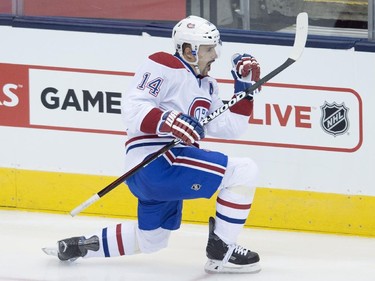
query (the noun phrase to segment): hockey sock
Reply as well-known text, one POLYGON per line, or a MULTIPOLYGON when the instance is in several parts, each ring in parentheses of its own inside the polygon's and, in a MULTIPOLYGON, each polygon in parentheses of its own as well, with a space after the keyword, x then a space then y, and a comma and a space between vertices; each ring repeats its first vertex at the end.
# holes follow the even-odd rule
MULTIPOLYGON (((134 254, 139 253, 139 248, 136 236, 136 232, 137 226, 135 222, 125 222, 117 225, 104 228, 98 233, 93 234, 99 237, 100 246, 98 251, 88 251, 87 255, 83 258, 100 257, 113 257, 125 255, 130 255, 134 254)), ((85 237, 90 237, 93 235, 89 235, 85 237)))
MULTIPOLYGON (((237 238, 243 227, 249 214, 253 197, 251 193, 242 193, 234 192, 228 189, 222 189, 219 193, 216 204, 216 216, 215 233, 227 244, 232 244, 236 242, 237 238)), ((241 188, 246 189, 246 187, 238 187, 239 191, 241 188)))

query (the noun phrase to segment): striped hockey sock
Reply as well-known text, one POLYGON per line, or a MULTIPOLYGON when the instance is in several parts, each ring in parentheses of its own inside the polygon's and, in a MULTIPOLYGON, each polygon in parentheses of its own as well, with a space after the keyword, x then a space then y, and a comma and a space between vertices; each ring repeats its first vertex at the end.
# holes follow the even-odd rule
POLYGON ((232 192, 227 189, 222 189, 217 197, 216 208, 216 220, 215 232, 224 242, 228 244, 232 244, 236 242, 237 238, 245 223, 251 209, 252 197, 244 196, 237 193, 232 192))
MULTIPOLYGON (((139 249, 136 236, 136 228, 137 226, 135 222, 126 222, 108 227, 102 229, 100 233, 93 234, 99 237, 100 247, 98 251, 88 251, 87 255, 83 258, 98 257, 113 257, 125 255, 131 255, 139 252, 139 249)), ((90 235, 85 237, 90 237, 90 235)))

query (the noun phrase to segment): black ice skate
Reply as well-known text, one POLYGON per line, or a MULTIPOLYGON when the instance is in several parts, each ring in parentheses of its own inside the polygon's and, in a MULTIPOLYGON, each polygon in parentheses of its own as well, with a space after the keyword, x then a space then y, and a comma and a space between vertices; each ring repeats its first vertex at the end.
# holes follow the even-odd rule
POLYGON ((51 255, 57 256, 60 260, 65 261, 73 261, 80 257, 84 257, 88 252, 90 250, 94 251, 98 251, 100 246, 99 245, 99 238, 96 236, 92 236, 91 238, 87 239, 83 236, 79 237, 74 237, 61 240, 57 242, 57 249, 52 247, 50 248, 47 247, 42 249, 46 254, 51 255))
POLYGON ((261 271, 259 263, 260 258, 258 254, 242 247, 238 245, 228 245, 224 242, 214 233, 215 225, 215 219, 212 217, 210 217, 209 222, 209 234, 208 243, 206 249, 206 253, 208 260, 205 266, 205 271, 209 273, 255 273, 261 271))

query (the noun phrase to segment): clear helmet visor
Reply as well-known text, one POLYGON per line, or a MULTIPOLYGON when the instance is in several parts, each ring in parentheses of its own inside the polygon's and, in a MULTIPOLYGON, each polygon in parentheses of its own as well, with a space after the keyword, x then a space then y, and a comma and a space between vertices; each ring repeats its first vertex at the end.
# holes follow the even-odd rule
POLYGON ((192 54, 194 55, 196 59, 195 63, 198 63, 199 60, 210 61, 215 60, 219 58, 221 54, 222 44, 221 40, 219 40, 218 43, 209 45, 202 44, 198 46, 196 46, 197 51, 192 50, 192 54))
POLYGON ((215 51, 217 55, 217 58, 220 58, 222 49, 222 42, 220 38, 219 40, 215 47, 215 51))

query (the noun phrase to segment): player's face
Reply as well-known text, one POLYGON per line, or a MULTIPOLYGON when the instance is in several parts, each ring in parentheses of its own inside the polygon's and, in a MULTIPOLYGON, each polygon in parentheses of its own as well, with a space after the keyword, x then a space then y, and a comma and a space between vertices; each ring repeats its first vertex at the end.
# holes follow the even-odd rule
POLYGON ((218 55, 215 49, 216 45, 200 45, 198 53, 198 67, 202 76, 203 74, 203 76, 207 75, 211 68, 211 64, 218 58, 218 55))

